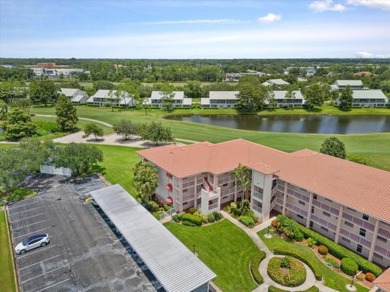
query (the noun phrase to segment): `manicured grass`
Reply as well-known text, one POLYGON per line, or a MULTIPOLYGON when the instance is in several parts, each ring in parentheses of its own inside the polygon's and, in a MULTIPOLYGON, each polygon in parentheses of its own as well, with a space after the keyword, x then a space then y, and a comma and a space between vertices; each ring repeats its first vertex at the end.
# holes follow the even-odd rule
MULTIPOLYGON (((270 239, 265 238, 263 235, 267 233, 267 229, 264 229, 258 233, 260 237, 270 250, 285 252, 290 252, 296 254, 310 262, 312 266, 314 266, 316 270, 320 271, 322 273, 325 285, 338 291, 348 291, 344 286, 348 284, 352 281, 351 280, 340 275, 323 264, 309 247, 286 241, 280 238, 277 234, 273 234, 272 238, 270 239)), ((355 285, 355 286, 359 292, 367 291, 370 290, 359 285, 355 285)))
POLYGON ((141 149, 139 148, 116 146, 100 145, 96 145, 99 149, 103 151, 103 157, 104 159, 100 166, 104 168, 102 175, 103 174, 107 180, 113 184, 117 184, 118 183, 130 193, 134 196, 137 196, 137 193, 133 185, 133 168, 139 160, 139 156, 135 152, 141 149))
POLYGON ((0 211, 0 247, 1 245, 0 253, 0 275, 1 291, 16 291, 13 265, 12 264, 12 255, 9 244, 9 239, 8 235, 6 222, 5 217, 5 211, 0 211))
POLYGON ((243 231, 227 220, 223 220, 205 227, 189 227, 174 223, 168 223, 164 225, 180 240, 191 250, 195 247, 199 257, 218 277, 213 281, 224 291, 251 291, 257 286, 251 277, 249 270, 249 263, 251 259, 259 250, 250 238, 243 231))
MULTIPOLYGON (((303 148, 307 148, 318 151, 325 139, 331 136, 335 136, 345 143, 348 154, 360 155, 364 157, 368 160, 369 165, 386 170, 390 170, 390 133, 359 134, 341 135, 307 134, 262 132, 243 130, 237 130, 228 128, 162 119, 164 113, 159 110, 151 110, 146 116, 143 110, 125 110, 112 112, 110 108, 99 107, 77 106, 79 117, 84 117, 98 119, 112 124, 123 118, 128 118, 137 123, 142 123, 154 120, 158 120, 171 127, 175 138, 179 138, 198 141, 208 141, 216 143, 239 138, 272 147, 281 150, 289 152, 295 151, 303 148)), ((233 114, 237 112, 232 109, 189 110, 183 109, 177 109, 172 114, 189 114, 199 112, 203 114, 233 114)), ((390 114, 390 109, 377 109, 368 108, 364 109, 354 109, 348 114, 390 114)), ((284 114, 288 113, 299 114, 319 114, 308 112, 303 109, 285 110, 281 108, 273 112, 262 112, 258 114, 284 114)), ((44 114, 53 114, 55 110, 51 107, 32 108, 32 112, 44 114)), ((324 110, 328 113, 346 114, 338 109, 328 105, 324 105, 324 110)))

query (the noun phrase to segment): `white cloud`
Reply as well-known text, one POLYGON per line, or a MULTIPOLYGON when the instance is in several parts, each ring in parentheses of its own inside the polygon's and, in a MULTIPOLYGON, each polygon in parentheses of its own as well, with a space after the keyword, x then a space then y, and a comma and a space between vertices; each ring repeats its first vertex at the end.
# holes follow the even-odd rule
POLYGON ((373 8, 377 8, 386 10, 390 10, 390 1, 388 0, 347 0, 348 4, 354 5, 357 6, 365 6, 373 8))
POLYGON ((261 22, 265 23, 269 23, 273 22, 278 21, 282 18, 281 15, 276 14, 272 13, 268 13, 266 16, 260 17, 257 19, 261 22))
POLYGON ((316 12, 331 11, 342 12, 347 8, 341 4, 337 3, 337 4, 332 1, 334 0, 320 0, 312 2, 308 7, 316 12))
POLYGON ((390 54, 375 54, 365 51, 360 51, 355 53, 354 55, 358 58, 389 58, 390 56, 390 54))
POLYGON ((231 19, 191 19, 189 20, 172 20, 160 21, 146 22, 142 22, 142 24, 156 25, 160 25, 189 24, 226 24, 239 23, 239 20, 231 19))

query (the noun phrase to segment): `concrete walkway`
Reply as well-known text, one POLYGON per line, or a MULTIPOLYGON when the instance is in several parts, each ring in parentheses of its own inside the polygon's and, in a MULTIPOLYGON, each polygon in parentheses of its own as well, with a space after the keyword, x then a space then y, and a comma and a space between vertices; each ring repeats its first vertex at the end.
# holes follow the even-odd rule
POLYGON ((289 291, 300 291, 305 290, 313 286, 317 286, 321 292, 336 292, 338 291, 325 286, 321 281, 316 280, 313 272, 304 262, 303 264, 306 270, 306 279, 305 283, 299 286, 295 287, 285 287, 276 283, 268 276, 267 269, 268 264, 269 260, 276 256, 268 248, 257 234, 261 230, 271 225, 271 222, 277 217, 273 217, 266 221, 265 221, 251 229, 247 227, 234 218, 229 214, 222 210, 221 213, 224 217, 235 225, 242 229, 253 241, 258 248, 266 253, 266 258, 261 262, 259 267, 259 271, 263 278, 264 281, 265 282, 252 291, 259 292, 264 292, 268 291, 268 287, 271 285, 284 290, 289 291))

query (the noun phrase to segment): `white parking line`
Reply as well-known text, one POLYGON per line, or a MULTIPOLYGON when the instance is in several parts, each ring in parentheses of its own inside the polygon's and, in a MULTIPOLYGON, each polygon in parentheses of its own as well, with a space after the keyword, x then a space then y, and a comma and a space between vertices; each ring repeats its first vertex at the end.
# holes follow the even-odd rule
POLYGON ((48 258, 33 264, 26 266, 22 268, 19 268, 19 271, 23 270, 27 268, 29 268, 35 265, 42 263, 42 262, 50 260, 57 257, 61 256, 61 254, 57 254, 59 255, 56 255, 52 257, 48 258))
POLYGON ((28 279, 21 282, 21 286, 22 285, 27 282, 43 276, 47 274, 48 273, 50 273, 56 271, 60 269, 62 269, 65 267, 60 267, 53 270, 49 271, 48 271, 44 273, 34 277, 28 279))
MULTIPOLYGON (((42 208, 42 206, 38 206, 40 207, 31 208, 31 209, 24 210, 21 212, 17 212, 16 215, 19 214, 26 213, 24 212, 29 212, 36 209, 42 208)), ((11 212, 11 216, 14 216, 15 214, 15 212, 14 214, 12 210, 11 212)))
POLYGON ((13 237, 14 241, 16 238, 24 237, 28 237, 28 236, 36 233, 40 233, 42 231, 47 229, 47 227, 40 229, 36 231, 30 232, 23 235, 19 235, 15 237, 13 237))
POLYGON ((32 218, 43 214, 45 213, 39 213, 34 215, 33 215, 19 219, 20 220, 10 221, 11 224, 14 223, 24 220, 32 218))
POLYGON ((51 285, 38 290, 33 290, 38 292, 46 290, 53 287, 65 282, 71 280, 71 278, 67 278, 69 279, 66 279, 51 285))
POLYGON ((46 219, 44 220, 38 221, 30 224, 19 227, 17 228, 22 228, 34 225, 40 223, 48 221, 46 219))
POLYGON ((29 205, 38 203, 41 201, 39 200, 35 201, 37 202, 31 202, 33 203, 27 202, 23 203, 25 204, 20 204, 11 206, 12 211, 14 209, 15 209, 29 205))
POLYGON ((47 246, 44 248, 40 248, 37 250, 32 252, 28 252, 22 255, 18 255, 17 258, 18 259, 24 258, 25 256, 29 255, 34 254, 40 251, 46 251, 47 249, 55 247, 57 245, 49 245, 51 246, 47 246))

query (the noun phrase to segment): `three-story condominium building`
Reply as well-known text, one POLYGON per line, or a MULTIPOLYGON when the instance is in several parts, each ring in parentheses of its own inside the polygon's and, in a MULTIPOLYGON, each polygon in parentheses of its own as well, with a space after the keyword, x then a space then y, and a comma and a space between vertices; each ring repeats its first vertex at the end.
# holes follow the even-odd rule
POLYGON ((138 151, 142 159, 155 165, 158 170, 159 183, 156 192, 159 197, 169 203, 179 212, 194 206, 206 214, 214 211, 218 211, 231 202, 244 198, 244 191, 237 183, 232 172, 240 163, 250 169, 252 178, 249 191, 252 210, 263 220, 269 219, 272 212, 284 213, 302 224, 324 235, 342 245, 383 266, 390 266, 390 172, 370 167, 305 149, 291 153, 287 153, 240 139, 216 144, 205 142, 185 146, 171 145, 138 151))

